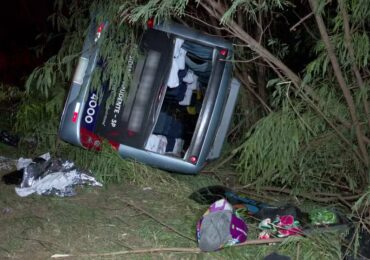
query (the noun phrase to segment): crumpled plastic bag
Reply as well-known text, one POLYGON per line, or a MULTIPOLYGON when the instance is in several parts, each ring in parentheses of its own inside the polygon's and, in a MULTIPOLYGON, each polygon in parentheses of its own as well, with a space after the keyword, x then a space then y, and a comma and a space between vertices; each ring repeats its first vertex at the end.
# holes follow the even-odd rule
POLYGON ((81 170, 75 167, 74 162, 67 160, 63 160, 59 158, 53 160, 48 153, 33 160, 29 159, 19 158, 17 165, 17 169, 20 170, 23 168, 23 177, 20 186, 15 188, 16 193, 21 197, 25 197, 35 193, 42 195, 54 195, 62 197, 74 196, 76 193, 74 188, 79 185, 102 186, 100 182, 96 181, 94 177, 90 176, 88 171, 81 170))

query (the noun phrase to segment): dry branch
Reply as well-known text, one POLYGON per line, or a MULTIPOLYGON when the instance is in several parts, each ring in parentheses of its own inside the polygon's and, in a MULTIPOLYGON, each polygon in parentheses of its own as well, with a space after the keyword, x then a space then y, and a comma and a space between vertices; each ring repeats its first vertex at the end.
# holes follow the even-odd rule
MULTIPOLYGON (((140 249, 122 251, 103 253, 81 254, 55 254, 50 257, 53 258, 68 258, 93 257, 113 256, 133 254, 158 253, 192 253, 197 254, 203 252, 198 248, 142 248, 140 249)), ((254 240, 248 240, 242 243, 234 245, 240 247, 240 246, 257 245, 277 243, 283 242, 287 238, 272 238, 274 239, 254 240)))
POLYGON ((174 228, 163 222, 154 216, 150 213, 136 205, 130 202, 123 199, 119 198, 119 200, 141 212, 147 216, 154 220, 163 226, 167 228, 181 236, 185 238, 194 242, 196 242, 196 239, 195 239, 183 234, 174 228))

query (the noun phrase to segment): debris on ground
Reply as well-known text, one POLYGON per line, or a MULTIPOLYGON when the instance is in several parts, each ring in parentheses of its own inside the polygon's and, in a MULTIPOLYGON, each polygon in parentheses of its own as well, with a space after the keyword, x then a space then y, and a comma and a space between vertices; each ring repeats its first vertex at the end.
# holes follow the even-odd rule
POLYGON ((318 208, 309 212, 309 218, 312 224, 315 225, 324 225, 337 224, 339 220, 337 215, 334 211, 327 209, 323 208, 318 208))
POLYGON ((258 228, 262 230, 259 235, 260 240, 261 239, 269 239, 273 237, 285 237, 293 235, 298 235, 302 234, 302 229, 300 224, 298 220, 294 219, 295 218, 291 215, 286 215, 284 216, 276 216, 274 220, 267 218, 263 220, 259 223, 258 228))
POLYGON ((274 206, 267 203, 258 201, 238 194, 225 186, 215 185, 202 188, 191 194, 189 198, 201 204, 210 204, 220 199, 225 198, 228 202, 232 204, 234 208, 240 209, 244 209, 248 215, 252 215, 256 219, 262 220, 267 218, 274 219, 276 216, 291 215, 296 219, 304 219, 309 218, 307 214, 302 212, 299 208, 293 205, 286 204, 279 206, 274 206))
POLYGON ((244 220, 235 214, 232 205, 224 199, 221 199, 212 204, 197 223, 197 236, 199 247, 202 251, 214 251, 225 247, 234 245, 246 241, 247 237, 248 228, 244 220))
POLYGON ((60 159, 61 158, 51 158, 48 153, 34 159, 20 158, 17 163, 17 171, 11 173, 3 176, 3 181, 7 184, 13 184, 20 185, 15 188, 15 190, 18 195, 22 197, 28 196, 34 193, 41 195, 54 195, 64 197, 76 195, 74 188, 79 185, 102 186, 100 182, 96 181, 94 177, 90 176, 91 173, 87 171, 78 169, 72 161, 60 159))
MULTIPOLYGON (((255 237, 249 235, 248 239, 258 239, 267 241, 280 238, 285 238, 289 236, 306 236, 310 233, 331 231, 335 230, 344 231, 348 229, 351 222, 342 214, 333 209, 322 208, 318 207, 308 212, 301 211, 297 206, 286 203, 281 206, 274 206, 267 203, 249 198, 234 191, 227 187, 216 185, 202 188, 193 193, 188 197, 203 205, 208 203, 212 204, 197 226, 198 241, 201 251, 213 251, 233 244, 235 238, 236 244, 242 245, 243 243, 240 239, 229 234, 235 224, 230 222, 230 215, 234 214, 246 223, 253 224, 255 223, 260 231, 255 237), (213 215, 209 214, 218 203, 221 203, 219 210, 213 215)), ((246 240, 248 229, 243 230, 246 240)))

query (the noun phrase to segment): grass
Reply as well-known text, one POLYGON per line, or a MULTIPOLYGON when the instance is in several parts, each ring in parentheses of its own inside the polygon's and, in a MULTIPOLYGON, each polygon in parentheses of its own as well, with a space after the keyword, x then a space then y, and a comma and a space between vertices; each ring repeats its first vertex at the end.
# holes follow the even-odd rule
MULTIPOLYGON (((26 198, 17 197, 14 191, 14 186, 8 186, 0 181, 0 258, 21 259, 47 259, 54 254, 80 254, 103 253, 144 248, 178 247, 191 248, 196 248, 195 235, 195 224, 208 207, 201 205, 187 198, 191 193, 199 188, 209 185, 220 184, 220 179, 227 181, 220 171, 219 178, 209 174, 202 174, 195 176, 188 176, 167 173, 141 165, 133 163, 134 167, 130 175, 121 171, 122 177, 119 184, 105 184, 103 188, 84 187, 78 189, 78 195, 70 198, 47 197, 34 195, 26 198), (175 233, 173 229, 182 234, 175 233)), ((339 240, 331 240, 334 245, 330 245, 322 239, 305 239, 301 238, 281 245, 251 246, 227 248, 217 252, 196 254, 171 252, 165 253, 96 257, 77 257, 77 259, 175 259, 261 259, 268 254, 274 251, 289 255, 294 259, 335 259, 339 240)), ((257 239, 258 230, 255 223, 249 223, 249 239, 257 239)), ((13 156, 18 156, 15 150, 10 151, 2 149, 0 155, 13 156)), ((116 165, 118 172, 121 168, 116 165)), ((9 170, 0 173, 3 174, 9 170)))

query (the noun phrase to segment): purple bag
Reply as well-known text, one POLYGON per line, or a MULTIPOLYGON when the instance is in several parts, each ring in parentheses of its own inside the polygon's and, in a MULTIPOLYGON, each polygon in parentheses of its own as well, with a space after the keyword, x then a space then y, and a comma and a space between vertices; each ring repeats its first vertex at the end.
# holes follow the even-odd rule
POLYGON ((202 251, 213 251, 229 246, 246 241, 247 237, 248 228, 244 220, 238 217, 235 213, 231 204, 224 198, 213 203, 203 215, 197 224, 197 238, 199 246, 202 251))

